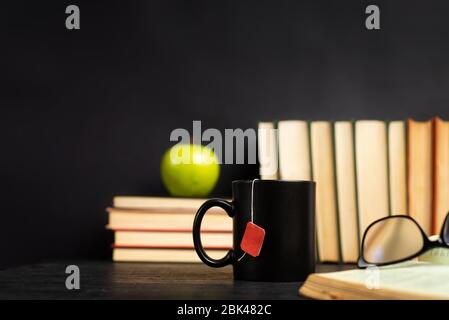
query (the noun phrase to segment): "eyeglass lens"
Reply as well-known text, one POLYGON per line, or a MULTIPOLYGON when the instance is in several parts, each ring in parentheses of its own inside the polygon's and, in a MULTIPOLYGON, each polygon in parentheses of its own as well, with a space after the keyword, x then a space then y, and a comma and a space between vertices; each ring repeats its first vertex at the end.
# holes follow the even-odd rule
MULTIPOLYGON (((379 221, 367 229, 363 246, 364 261, 373 264, 378 264, 389 263, 405 259, 419 252, 424 247, 424 242, 422 234, 418 226, 412 220, 402 217, 393 217, 379 221)), ((449 232, 449 222, 446 230, 449 232)))

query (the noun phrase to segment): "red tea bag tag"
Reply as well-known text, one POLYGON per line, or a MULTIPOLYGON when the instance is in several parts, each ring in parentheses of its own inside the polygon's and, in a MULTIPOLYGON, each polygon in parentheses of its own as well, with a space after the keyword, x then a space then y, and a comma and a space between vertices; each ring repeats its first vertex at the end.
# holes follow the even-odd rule
POLYGON ((259 256, 263 243, 265 235, 265 230, 252 222, 248 222, 240 245, 241 249, 245 252, 254 257, 259 256))

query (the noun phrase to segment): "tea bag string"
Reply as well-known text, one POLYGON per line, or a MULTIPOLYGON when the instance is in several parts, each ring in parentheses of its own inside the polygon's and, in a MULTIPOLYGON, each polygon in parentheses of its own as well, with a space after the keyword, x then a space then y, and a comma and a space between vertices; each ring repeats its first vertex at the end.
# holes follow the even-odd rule
MULTIPOLYGON (((259 180, 261 179, 253 179, 251 189, 251 206, 250 208, 251 222, 254 223, 254 187, 255 181, 259 180)), ((244 252, 242 256, 238 259, 237 258, 237 262, 241 261, 246 255, 246 252, 244 252)))

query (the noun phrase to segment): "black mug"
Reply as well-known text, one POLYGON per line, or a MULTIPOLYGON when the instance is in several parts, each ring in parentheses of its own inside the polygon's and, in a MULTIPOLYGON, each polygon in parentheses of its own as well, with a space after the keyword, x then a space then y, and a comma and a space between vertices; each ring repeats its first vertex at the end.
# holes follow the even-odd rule
POLYGON ((241 180, 232 182, 232 203, 222 199, 210 199, 201 206, 196 214, 193 226, 193 237, 195 249, 201 260, 206 264, 212 267, 221 267, 231 264, 233 268, 235 280, 266 281, 304 281, 309 274, 314 272, 315 266, 315 185, 314 181, 241 180), (223 258, 216 260, 209 257, 202 246, 200 234, 201 222, 207 210, 214 206, 222 207, 233 220, 233 248, 223 258), (265 230, 265 236, 259 256, 253 257, 243 252, 240 246, 247 224, 251 221, 265 230), (251 220, 251 205, 253 205, 253 220, 251 220))

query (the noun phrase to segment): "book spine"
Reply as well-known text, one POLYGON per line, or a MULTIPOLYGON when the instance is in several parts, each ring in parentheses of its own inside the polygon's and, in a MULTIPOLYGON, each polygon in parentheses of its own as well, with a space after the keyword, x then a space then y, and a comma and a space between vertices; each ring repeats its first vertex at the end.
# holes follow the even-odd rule
POLYGON ((432 120, 432 137, 433 135, 432 144, 433 163, 432 176, 432 185, 433 189, 432 196, 431 213, 432 211, 431 222, 431 226, 432 234, 437 234, 438 230, 437 221, 437 189, 438 187, 437 182, 438 166, 437 162, 438 158, 437 142, 438 136, 438 124, 437 122, 438 120, 435 116, 432 120))
POLYGON ((335 121, 330 122, 331 126, 332 158, 332 162, 334 174, 333 178, 334 190, 335 205, 336 217, 335 216, 337 231, 336 229, 337 236, 336 240, 338 244, 338 262, 341 263, 343 262, 342 243, 341 230, 341 226, 339 216, 340 216, 339 207, 339 203, 337 187, 337 174, 336 157, 336 153, 335 130, 335 121))
POLYGON ((355 196, 356 224, 357 228, 358 246, 358 253, 360 257, 361 252, 362 236, 363 236, 360 232, 360 222, 359 201, 359 195, 358 191, 359 187, 358 184, 356 158, 356 121, 352 119, 352 133, 353 157, 355 186, 355 196))
POLYGON ((387 199, 387 211, 386 213, 389 217, 391 214, 391 198, 390 194, 389 173, 389 149, 388 144, 389 146, 388 135, 389 130, 388 127, 388 122, 384 120, 383 125, 384 123, 385 139, 385 156, 384 161, 386 164, 386 185, 387 193, 386 191, 387 199))
POLYGON ((406 159, 407 175, 407 209, 408 215, 410 215, 411 205, 411 185, 410 181, 411 175, 411 168, 410 164, 411 156, 411 147, 410 132, 413 120, 409 117, 406 121, 407 133, 407 141, 406 145, 407 151, 406 159))
MULTIPOLYGON (((311 128, 312 124, 312 121, 308 121, 307 124, 308 131, 308 135, 309 143, 308 141, 309 149, 309 154, 310 172, 310 176, 313 181, 314 179, 314 174, 312 158, 312 132, 311 128)), ((316 259, 317 263, 321 263, 319 248, 319 242, 317 229, 316 216, 316 211, 315 214, 315 231, 314 229, 315 235, 315 243, 316 259)))
POLYGON ((258 150, 259 170, 259 174, 261 179, 278 179, 279 164, 278 153, 278 139, 277 134, 276 123, 272 122, 259 122, 258 127, 258 150))

